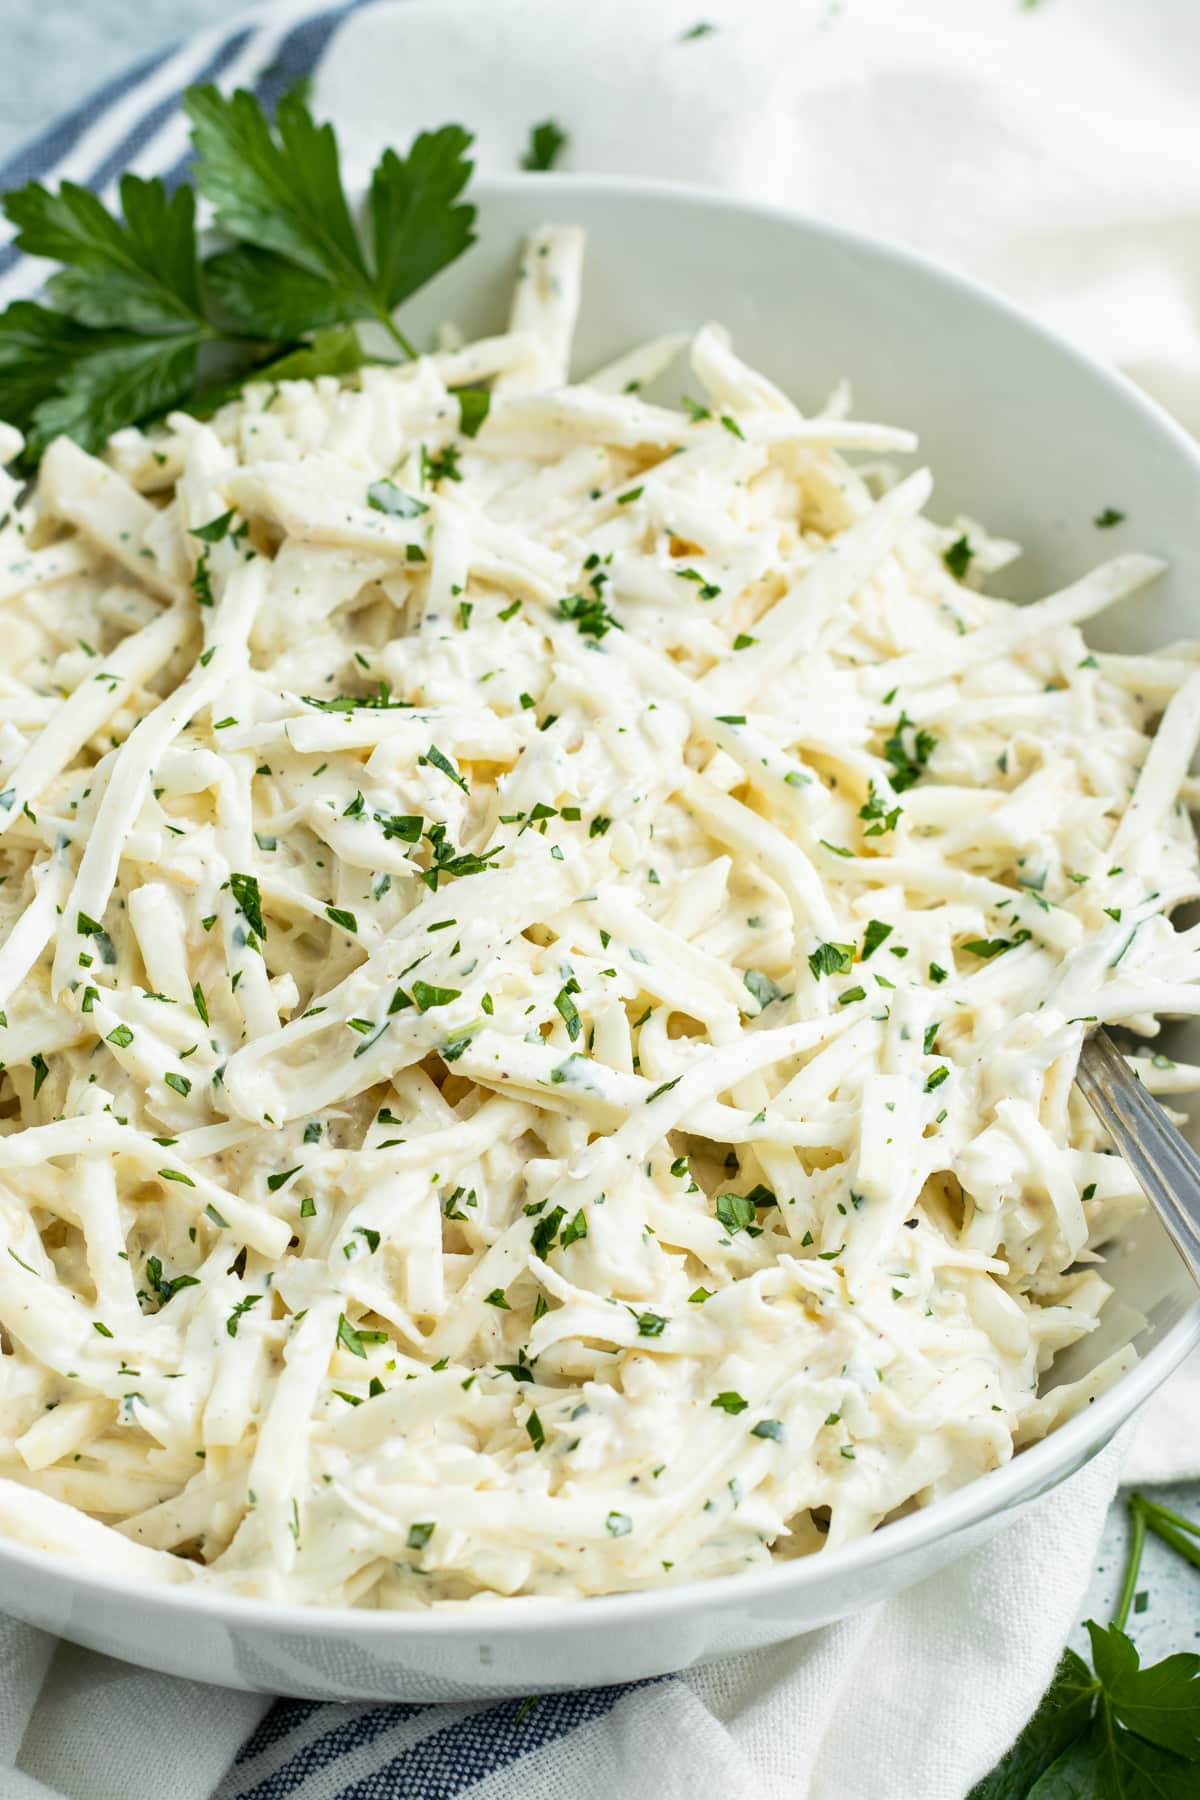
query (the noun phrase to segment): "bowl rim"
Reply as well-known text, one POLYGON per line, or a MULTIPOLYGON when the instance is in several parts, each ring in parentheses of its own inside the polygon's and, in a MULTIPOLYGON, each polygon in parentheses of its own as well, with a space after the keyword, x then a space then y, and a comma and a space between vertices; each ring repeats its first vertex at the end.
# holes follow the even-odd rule
MULTIPOLYGON (((652 1616, 660 1622, 699 1610, 727 1611, 847 1579, 968 1530, 993 1516, 1029 1505, 1090 1460, 1200 1342, 1199 1295, 1157 1344, 1089 1406, 1003 1464, 912 1513, 827 1552, 737 1573, 596 1596, 490 1596, 452 1610, 406 1610, 303 1605, 172 1582, 137 1587, 135 1604, 164 1620, 198 1615, 237 1628, 287 1634, 319 1632, 335 1638, 519 1638, 555 1627, 620 1628, 652 1616)), ((528 173, 476 176, 468 194, 474 202, 544 192, 560 216, 572 197, 672 204, 695 211, 753 218, 797 232, 821 244, 899 266, 995 315, 1041 343, 1134 410, 1200 473, 1200 446, 1170 413, 1119 371, 1102 364, 991 287, 906 245, 781 204, 683 182, 626 175, 528 173)), ((96 1569, 72 1554, 37 1548, 0 1536, 0 1578, 7 1567, 18 1567, 48 1586, 65 1585, 95 1598, 132 1599, 126 1571, 96 1569)))

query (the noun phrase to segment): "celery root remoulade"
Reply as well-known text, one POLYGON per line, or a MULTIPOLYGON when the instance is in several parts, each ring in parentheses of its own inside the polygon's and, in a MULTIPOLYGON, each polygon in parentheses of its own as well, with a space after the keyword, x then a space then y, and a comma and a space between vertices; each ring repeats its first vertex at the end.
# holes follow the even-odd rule
MULTIPOLYGON (((502 1594, 589 1595, 716 1574, 841 1543, 992 1468, 1086 1402, 1132 1360, 1120 1352, 1083 1381, 1038 1390, 1057 1352, 1093 1329, 1108 1292, 1098 1248, 1143 1201, 1071 1087, 1081 1036, 1093 1019, 1155 1031, 1155 1014, 1200 1010, 1200 939, 1167 915, 1200 887, 1187 769, 1200 726, 1197 647, 1138 657, 1090 654, 1080 628, 1157 574, 1153 558, 1127 554, 1020 608, 980 590, 1016 552, 971 521, 929 522, 930 474, 896 475, 912 434, 850 417, 844 393, 806 417, 713 328, 648 344, 575 386, 566 375, 583 255, 579 232, 553 227, 526 245, 508 333, 347 377, 254 386, 214 416, 119 432, 98 459, 60 438, 0 530, 0 1061, 0 1531, 137 1574, 313 1603, 415 1608, 502 1594), (693 399, 668 407, 642 395, 682 357, 693 399)), ((1189 1086, 1195 1072, 1142 1057, 1141 1074, 1159 1092, 1189 1086)))

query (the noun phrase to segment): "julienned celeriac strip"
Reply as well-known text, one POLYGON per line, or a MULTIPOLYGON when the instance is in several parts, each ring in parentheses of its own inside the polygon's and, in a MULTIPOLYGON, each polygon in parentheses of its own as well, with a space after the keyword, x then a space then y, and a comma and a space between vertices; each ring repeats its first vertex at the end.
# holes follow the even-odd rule
MULTIPOLYGON (((5 648, 0 735, 0 1531, 131 1574, 312 1603, 416 1608, 502 1595, 591 1595, 711 1575, 837 1545, 996 1466, 1095 1396, 1131 1356, 1040 1393, 1056 1353, 1093 1330, 1108 1292, 1098 1250, 1142 1200, 1071 1088, 1082 1032, 1096 1018, 1155 1033, 1155 1014, 1200 1011, 1200 937, 1168 920, 1200 888, 1196 844, 1180 798, 1200 727, 1200 658, 1192 645, 1149 658, 1090 655, 1079 627, 1159 572, 1152 558, 1126 554, 1029 607, 985 597, 979 585, 1016 552, 969 521, 928 522, 929 474, 893 475, 910 433, 849 418, 844 395, 806 418, 713 328, 648 344, 580 385, 566 385, 583 241, 555 226, 526 246, 510 333, 346 378, 253 387, 214 417, 119 433, 100 460, 59 439, 27 500, 9 483, 0 549, 5 648), (655 405, 641 393, 686 352, 694 401, 655 405)), ((1157 1057, 1139 1063, 1147 1084, 1179 1092, 1191 1075, 1157 1057)))

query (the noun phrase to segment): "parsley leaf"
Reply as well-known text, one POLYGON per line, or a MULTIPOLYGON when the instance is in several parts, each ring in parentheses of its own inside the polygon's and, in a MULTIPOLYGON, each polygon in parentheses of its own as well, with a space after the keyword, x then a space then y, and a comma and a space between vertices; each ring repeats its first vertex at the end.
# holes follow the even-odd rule
POLYGON ((459 201, 472 169, 466 155, 472 138, 457 124, 418 136, 405 158, 388 149, 374 169, 368 200, 368 244, 360 238, 346 200, 332 127, 317 124, 296 92, 282 98, 272 126, 254 96, 201 87, 184 95, 198 155, 193 182, 173 189, 128 173, 120 182, 118 211, 85 188, 66 181, 54 194, 36 182, 7 193, 3 203, 21 251, 64 264, 47 282, 48 305, 18 300, 0 314, 0 414, 23 431, 30 466, 59 432, 95 451, 118 428, 155 417, 177 403, 208 413, 236 392, 248 375, 295 379, 355 370, 364 357, 353 324, 377 318, 408 356, 413 348, 391 318, 391 311, 473 242, 474 208, 459 201), (214 201, 218 223, 234 243, 201 259, 194 220, 198 195, 214 201))
POLYGON ((267 338, 287 339, 314 327, 376 317, 409 356, 414 350, 391 318, 392 309, 466 249, 473 240, 474 208, 454 203, 472 173, 465 156, 471 136, 457 125, 418 135, 406 159, 386 150, 373 174, 368 203, 371 259, 360 241, 342 183, 335 132, 330 124, 318 125, 296 91, 282 96, 272 126, 255 98, 243 89, 228 97, 208 86, 189 90, 183 102, 193 127, 197 189, 214 204, 217 223, 240 241, 238 248, 212 257, 205 272, 221 303, 242 327, 267 338))
POLYGON ((1126 1796, 1130 1800, 1188 1800, 1196 1791, 1200 1755, 1200 1657, 1192 1652, 1177 1653, 1145 1669, 1124 1627, 1134 1596, 1147 1529, 1153 1532, 1192 1561, 1200 1563, 1200 1553, 1192 1539, 1200 1536, 1200 1526, 1135 1493, 1129 1500, 1133 1530, 1129 1559, 1114 1619, 1106 1626, 1087 1620, 1095 1673, 1071 1648, 1064 1651, 1051 1685, 1033 1716, 1001 1762, 972 1789, 969 1800, 1082 1800, 1083 1796, 1126 1796))
POLYGON ((13 302, 0 317, 0 414, 26 435, 25 463, 34 465, 53 438, 65 433, 89 450, 97 450, 121 426, 160 412, 186 399, 194 384, 198 338, 195 334, 144 335, 90 330, 34 302, 13 302))
POLYGON ((205 321, 200 298, 194 222, 195 198, 192 189, 181 186, 170 196, 161 180, 145 180, 127 173, 120 182, 121 219, 111 215, 96 194, 72 182, 64 182, 56 195, 34 182, 5 196, 4 210, 16 229, 15 246, 24 253, 70 265, 47 281, 47 295, 80 324, 98 328, 120 327, 157 332, 168 328, 187 329, 205 321))

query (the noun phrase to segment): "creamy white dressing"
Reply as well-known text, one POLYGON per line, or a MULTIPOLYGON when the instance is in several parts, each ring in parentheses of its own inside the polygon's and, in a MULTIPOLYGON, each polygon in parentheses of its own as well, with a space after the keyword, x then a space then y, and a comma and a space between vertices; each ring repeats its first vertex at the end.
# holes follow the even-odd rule
MULTIPOLYGON (((1195 648, 1149 658, 1091 656, 1079 626, 1156 575, 1153 558, 1124 555, 1030 607, 978 591, 1016 552, 972 522, 931 524, 927 472, 896 481, 880 458, 913 449, 911 433, 851 418, 845 389, 812 418, 741 361, 719 328, 648 344, 580 385, 565 385, 583 251, 579 232, 554 226, 527 245, 509 334, 347 379, 254 388, 213 417, 118 434, 101 460, 59 440, 0 530, 5 662, 0 714, 0 1530, 131 1573, 310 1603, 418 1607, 513 1594, 588 1595, 712 1575, 839 1544, 996 1466, 1092 1398, 1132 1360, 1122 1351, 1084 1380, 1041 1391, 1056 1353, 1093 1330, 1108 1293, 1097 1249, 1143 1202, 1071 1086, 1085 1024, 1200 1010, 1200 938, 1166 916, 1200 888, 1196 842, 1181 801, 1200 724, 1195 648), (651 404, 638 391, 687 353, 692 404, 651 404), (491 384, 486 418, 454 389, 491 384)), ((1178 1092, 1193 1074, 1144 1056, 1147 1085, 1178 1092)))

